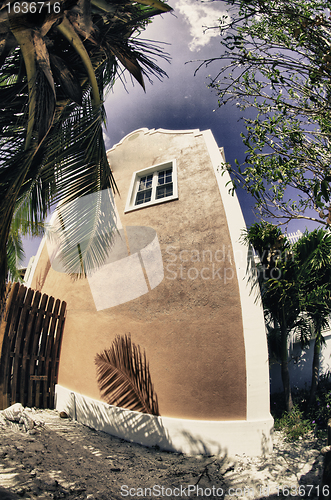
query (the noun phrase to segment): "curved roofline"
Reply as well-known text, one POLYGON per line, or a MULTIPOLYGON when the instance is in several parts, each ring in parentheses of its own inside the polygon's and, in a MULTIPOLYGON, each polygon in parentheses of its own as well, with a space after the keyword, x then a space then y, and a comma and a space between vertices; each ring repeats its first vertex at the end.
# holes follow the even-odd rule
POLYGON ((150 129, 143 127, 142 127, 131 132, 122 138, 118 143, 114 144, 111 148, 107 150, 107 153, 114 150, 115 149, 132 136, 137 133, 143 132, 145 135, 150 134, 162 133, 165 134, 190 134, 199 135, 203 133, 198 129, 176 130, 165 129, 161 128, 157 129, 150 129))

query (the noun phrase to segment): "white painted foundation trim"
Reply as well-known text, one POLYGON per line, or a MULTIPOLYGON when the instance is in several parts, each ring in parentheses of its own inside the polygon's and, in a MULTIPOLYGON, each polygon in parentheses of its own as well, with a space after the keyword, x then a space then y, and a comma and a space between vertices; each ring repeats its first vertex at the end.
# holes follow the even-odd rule
POLYGON ((159 417, 116 407, 74 392, 57 384, 55 390, 55 406, 58 411, 64 411, 72 418, 85 425, 97 430, 102 431, 117 437, 146 446, 157 446, 161 449, 195 455, 206 454, 234 456, 238 454, 244 454, 248 456, 259 456, 270 453, 272 449, 272 437, 273 421, 271 417, 264 420, 241 421, 212 421, 180 419, 165 417, 159 417))
POLYGON ((269 366, 266 333, 263 311, 259 293, 252 292, 252 284, 248 282, 246 272, 248 260, 248 247, 240 242, 242 230, 246 228, 245 222, 237 196, 229 194, 230 184, 226 185, 231 179, 229 173, 224 171, 225 161, 210 129, 203 132, 206 145, 211 159, 226 215, 232 245, 241 301, 241 305, 246 359, 247 395, 247 421, 270 416, 269 366))

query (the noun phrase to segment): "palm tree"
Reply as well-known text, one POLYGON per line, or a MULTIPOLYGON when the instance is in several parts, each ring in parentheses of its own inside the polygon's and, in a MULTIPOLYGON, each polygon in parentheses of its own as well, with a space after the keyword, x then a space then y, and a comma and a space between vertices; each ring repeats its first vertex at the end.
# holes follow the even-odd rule
POLYGON ((285 251, 289 248, 289 242, 284 236, 281 230, 276 226, 270 223, 263 221, 256 223, 243 233, 243 242, 252 246, 258 255, 260 271, 264 271, 259 273, 260 278, 264 279, 270 277, 275 266, 275 261, 279 255, 281 253, 285 251))
POLYGON ((312 367, 312 380, 309 401, 309 405, 314 402, 319 376, 320 355, 322 346, 326 343, 322 333, 324 328, 328 327, 331 310, 331 234, 329 230, 321 229, 317 229, 310 233, 306 232, 300 240, 295 244, 293 249, 300 265, 300 274, 299 278, 302 284, 302 292, 305 302, 304 307, 305 311, 313 326, 314 348, 314 353, 312 367))
POLYGON ((72 200, 108 188, 116 192, 116 184, 106 157, 102 126, 105 121, 103 102, 105 90, 114 83, 116 77, 125 69, 144 87, 144 76, 155 75, 160 78, 166 74, 154 61, 154 56, 167 57, 160 48, 138 40, 137 36, 154 15, 171 10, 167 4, 158 0, 138 0, 134 2, 127 0, 52 0, 48 2, 19 1, 15 2, 0 1, 0 221, 0 293, 2 297, 7 270, 6 248, 13 216, 18 209, 24 209, 28 214, 28 220, 32 231, 45 217, 53 203, 60 199, 72 200))
POLYGON ((303 347, 313 333, 315 339, 314 344, 314 356, 312 368, 312 380, 310 398, 310 404, 314 399, 318 382, 319 362, 321 347, 324 341, 322 330, 328 325, 328 321, 331 311, 331 235, 328 230, 320 229, 310 233, 306 232, 298 242, 290 247, 289 243, 286 238, 277 227, 265 222, 253 224, 244 236, 244 240, 252 245, 262 258, 258 265, 261 294, 268 331, 269 342, 281 363, 281 372, 287 411, 291 411, 293 407, 288 361, 289 336, 292 332, 299 334, 303 347))
POLYGON ((314 350, 312 366, 312 372, 310 394, 308 402, 308 406, 314 403, 319 380, 320 356, 322 347, 325 343, 325 340, 322 331, 329 326, 329 322, 331 310, 331 295, 330 284, 325 284, 323 285, 319 285, 307 295, 307 306, 306 308, 308 315, 312 322, 313 327, 314 345, 314 350))
POLYGON ((302 316, 303 308, 302 297, 300 291, 300 283, 297 279, 298 271, 297 263, 291 259, 283 260, 279 260, 275 269, 277 269, 277 276, 274 272, 274 277, 268 279, 262 288, 262 298, 266 316, 269 314, 273 321, 273 328, 270 329, 269 335, 278 340, 278 344, 281 364, 281 373, 287 411, 291 411, 293 407, 289 369, 289 357, 288 355, 290 334, 297 329, 302 333, 307 331, 307 323, 305 317, 302 316))
POLYGON ((288 342, 290 332, 300 324, 301 302, 296 279, 297 271, 297 265, 289 252, 289 243, 282 233, 280 229, 269 223, 262 221, 251 226, 244 235, 244 241, 253 246, 260 256, 260 262, 257 266, 264 313, 269 332, 268 333, 269 338, 276 346, 281 364, 281 373, 287 411, 291 411, 293 407, 288 361, 288 342))

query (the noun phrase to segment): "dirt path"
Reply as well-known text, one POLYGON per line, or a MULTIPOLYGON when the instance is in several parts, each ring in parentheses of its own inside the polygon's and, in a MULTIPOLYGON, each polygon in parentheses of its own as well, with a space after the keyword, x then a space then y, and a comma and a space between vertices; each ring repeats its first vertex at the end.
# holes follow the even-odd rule
POLYGON ((38 426, 26 433, 20 424, 0 420, 0 500, 21 498, 26 499, 109 500, 141 498, 145 499, 208 498, 255 498, 317 498, 322 466, 322 457, 319 451, 323 444, 312 437, 293 443, 286 443, 280 433, 275 433, 273 454, 265 458, 250 458, 237 455, 234 460, 226 457, 205 456, 193 457, 143 447, 93 430, 67 418, 63 419, 53 410, 30 410, 28 413, 38 426), (292 487, 292 491, 285 488, 292 487))

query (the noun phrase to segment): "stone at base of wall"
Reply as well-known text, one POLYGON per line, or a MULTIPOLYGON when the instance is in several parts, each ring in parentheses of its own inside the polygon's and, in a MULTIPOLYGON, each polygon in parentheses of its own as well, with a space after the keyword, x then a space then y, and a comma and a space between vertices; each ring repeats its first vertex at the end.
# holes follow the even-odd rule
POLYGON ((112 406, 105 403, 74 392, 68 389, 56 384, 55 408, 59 411, 64 411, 77 421, 94 429, 108 433, 114 436, 146 446, 158 446, 160 449, 190 454, 227 455, 231 457, 237 454, 244 454, 248 456, 259 456, 270 453, 272 449, 272 439, 273 421, 272 417, 261 420, 248 421, 244 420, 232 421, 212 421, 180 419, 165 417, 159 417, 112 406))

